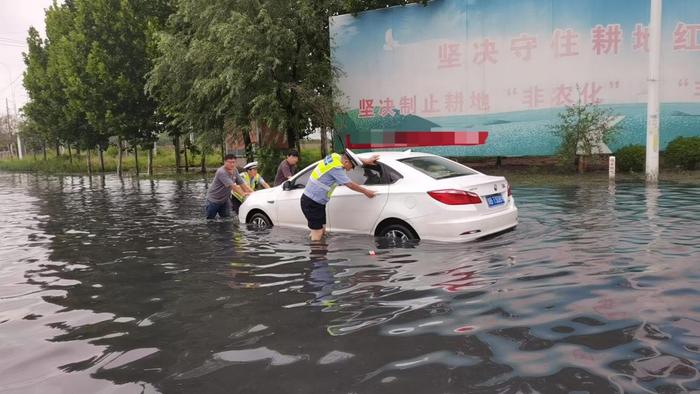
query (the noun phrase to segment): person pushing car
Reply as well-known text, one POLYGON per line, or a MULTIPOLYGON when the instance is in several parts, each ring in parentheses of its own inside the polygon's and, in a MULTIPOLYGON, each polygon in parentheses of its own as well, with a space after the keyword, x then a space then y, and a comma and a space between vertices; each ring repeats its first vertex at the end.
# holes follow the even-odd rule
POLYGON ((373 198, 376 192, 363 187, 352 181, 344 172, 352 170, 355 166, 374 165, 379 156, 375 155, 368 159, 362 159, 349 149, 345 149, 343 154, 332 153, 319 162, 312 172, 306 185, 300 201, 302 212, 307 220, 310 231, 310 237, 312 241, 318 241, 325 235, 326 215, 326 205, 329 201, 334 190, 337 185, 345 185, 351 190, 364 194, 367 198, 373 198))

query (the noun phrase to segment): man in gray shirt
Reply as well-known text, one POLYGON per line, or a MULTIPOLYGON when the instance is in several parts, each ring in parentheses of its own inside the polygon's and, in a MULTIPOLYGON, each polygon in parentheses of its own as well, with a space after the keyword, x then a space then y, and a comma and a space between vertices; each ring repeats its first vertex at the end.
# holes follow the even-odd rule
POLYGON ((274 183, 274 187, 282 184, 291 178, 295 174, 296 170, 296 165, 299 160, 299 152, 293 149, 288 152, 286 159, 282 161, 278 167, 274 183))
POLYGON ((208 190, 206 200, 206 213, 207 219, 213 219, 218 215, 223 218, 230 216, 231 208, 231 192, 233 191, 246 196, 253 192, 245 183, 239 174, 236 168, 236 156, 232 154, 227 154, 224 158, 224 165, 217 169, 213 180, 208 190))

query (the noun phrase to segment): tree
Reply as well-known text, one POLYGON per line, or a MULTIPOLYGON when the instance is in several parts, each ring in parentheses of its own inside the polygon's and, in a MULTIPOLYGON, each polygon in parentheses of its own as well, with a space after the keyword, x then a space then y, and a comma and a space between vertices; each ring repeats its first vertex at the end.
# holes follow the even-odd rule
POLYGON ((586 159, 595 153, 601 153, 596 150, 602 145, 610 143, 621 128, 616 115, 611 108, 603 108, 596 104, 582 103, 580 99, 577 103, 566 107, 564 111, 558 114, 559 122, 549 126, 554 135, 561 138, 561 143, 557 151, 560 164, 566 166, 572 166, 578 162, 580 172, 585 171, 586 159))

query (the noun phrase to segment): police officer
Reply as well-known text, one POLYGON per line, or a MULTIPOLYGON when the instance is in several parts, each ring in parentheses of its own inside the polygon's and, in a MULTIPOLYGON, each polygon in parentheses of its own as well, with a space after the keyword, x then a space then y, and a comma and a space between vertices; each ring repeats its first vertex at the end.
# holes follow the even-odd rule
POLYGON ((309 178, 300 201, 302 211, 307 220, 311 232, 310 237, 312 241, 318 241, 325 235, 326 213, 326 205, 329 201, 334 190, 337 185, 345 185, 351 190, 361 193, 370 198, 375 197, 375 192, 359 185, 352 181, 345 173, 360 165, 374 165, 379 156, 375 155, 368 159, 362 159, 350 150, 346 149, 343 154, 332 153, 319 162, 309 178))
MULTIPOLYGON (((263 177, 257 172, 258 162, 256 161, 244 165, 244 172, 240 175, 246 185, 253 191, 257 190, 260 188, 270 188, 269 184, 267 184, 263 177)), ((238 214, 239 209, 246 197, 246 195, 233 191, 232 192, 232 209, 238 214)))

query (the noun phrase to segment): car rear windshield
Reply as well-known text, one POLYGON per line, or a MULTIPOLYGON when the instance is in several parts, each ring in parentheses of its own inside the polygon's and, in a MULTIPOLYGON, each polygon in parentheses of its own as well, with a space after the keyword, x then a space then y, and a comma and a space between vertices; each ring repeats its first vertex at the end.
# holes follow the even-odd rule
POLYGON ((476 174, 476 172, 460 164, 445 158, 437 156, 424 156, 420 157, 414 157, 402 159, 399 159, 399 161, 435 179, 443 179, 476 174))

